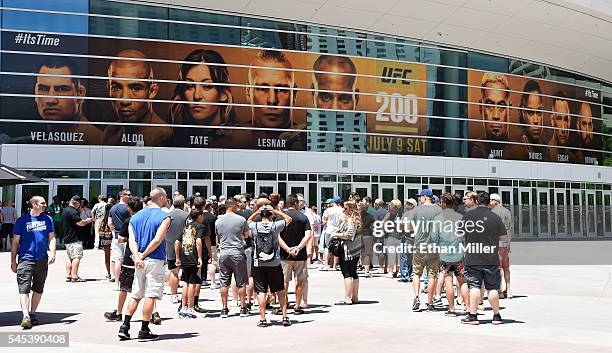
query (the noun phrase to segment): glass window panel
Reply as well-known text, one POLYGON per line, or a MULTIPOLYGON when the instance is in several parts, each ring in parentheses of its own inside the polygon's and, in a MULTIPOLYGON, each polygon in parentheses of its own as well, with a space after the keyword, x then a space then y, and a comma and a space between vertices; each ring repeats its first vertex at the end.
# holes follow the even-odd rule
POLYGON ((380 183, 396 183, 396 177, 394 176, 380 176, 380 183))
POLYGON ((209 180, 211 179, 211 173, 209 172, 189 172, 189 179, 209 180))
POLYGON ((337 180, 337 176, 332 174, 323 174, 319 175, 319 181, 329 181, 336 182, 337 180))
MULTIPOLYGON (((9 29, 34 30, 54 32, 75 33, 84 34, 88 33, 88 16, 53 14, 48 13, 2 10, 2 28, 9 29)), ((58 11, 81 13, 89 13, 89 0, 4 0, 1 6, 15 8, 58 11)))
POLYGON ((399 38, 372 34, 368 34, 367 37, 369 40, 367 43, 367 57, 407 61, 418 62, 420 57, 420 47, 418 43, 399 38))
MULTIPOLYGON (((274 173, 257 173, 257 180, 277 180, 277 175, 274 173)), ((227 172, 226 175, 228 174, 227 172)), ((226 178, 227 180, 227 177, 226 178)))
POLYGON ((267 48, 286 49, 304 51, 307 47, 307 35, 302 33, 306 33, 307 27, 304 25, 274 21, 251 18, 243 17, 240 24, 245 27, 254 27, 253 29, 249 28, 243 28, 241 32, 241 44, 245 46, 251 46, 267 48), (278 31, 260 30, 255 28, 273 29, 278 31))
POLYGON ((340 54, 360 56, 365 56, 367 48, 366 34, 352 31, 327 28, 315 26, 308 26, 308 32, 313 34, 308 35, 307 46, 307 50, 313 52, 335 54, 340 54), (314 34, 331 35, 329 36, 324 36, 316 35, 314 34))
POLYGON ((508 73, 509 69, 509 62, 507 58, 485 54, 473 52, 469 52, 467 56, 468 66, 470 68, 488 71, 492 71, 504 73, 508 73))
MULTIPOLYGON (((141 38, 168 39, 168 23, 166 22, 139 20, 134 20, 98 17, 90 17, 90 25, 89 29, 91 34, 141 38)), ((94 14, 133 17, 142 19, 146 18, 167 20, 169 16, 168 8, 164 7, 134 4, 97 0, 92 0, 90 6, 90 12, 94 14)))
POLYGON ((341 182, 346 182, 350 183, 351 181, 351 175, 339 175, 338 177, 338 181, 341 182))
POLYGON ((129 178, 132 179, 151 179, 151 177, 152 173, 149 171, 130 171, 129 174, 129 178))
POLYGON ((178 179, 187 179, 187 177, 188 173, 186 172, 178 172, 178 179))
POLYGON ((243 173, 224 173, 224 179, 227 180, 244 180, 245 178, 245 174, 243 173))
POLYGON ((171 20, 198 23, 196 24, 188 24, 170 23, 169 28, 169 39, 174 40, 207 43, 215 43, 235 45, 240 45, 240 28, 230 28, 218 26, 207 26, 204 24, 217 24, 233 26, 240 26, 240 18, 235 16, 178 9, 169 9, 169 19, 171 20))
POLYGON ((103 178, 106 179, 128 179, 128 172, 126 171, 103 171, 103 178))
POLYGON ((92 171, 88 172, 90 173, 90 178, 93 179, 100 179, 102 174, 102 172, 98 170, 99 171, 92 171))
POLYGON ((67 178, 74 179, 88 179, 88 171, 62 170, 41 170, 39 171, 30 171, 28 172, 43 179, 48 178, 58 178, 69 179, 67 178))
POLYGON ((176 172, 172 171, 154 171, 153 174, 153 179, 176 179, 176 172))
POLYGON ((150 192, 152 188, 151 187, 151 181, 130 181, 129 184, 129 188, 132 194, 133 195, 142 196, 149 195, 150 192))
POLYGON ((308 180, 308 176, 305 174, 288 174, 288 180, 291 181, 306 181, 308 180))

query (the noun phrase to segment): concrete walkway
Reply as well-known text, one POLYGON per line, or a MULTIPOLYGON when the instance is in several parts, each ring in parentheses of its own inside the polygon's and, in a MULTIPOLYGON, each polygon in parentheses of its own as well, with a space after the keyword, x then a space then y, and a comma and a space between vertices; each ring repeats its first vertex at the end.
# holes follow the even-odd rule
MULTIPOLYGON (((381 352, 486 352, 612 352, 612 266, 594 266, 517 265, 512 267, 513 291, 517 298, 502 301, 502 317, 508 322, 500 327, 489 324, 492 314, 489 307, 485 309, 480 326, 461 325, 458 318, 443 317, 443 312, 411 312, 412 286, 381 275, 361 280, 360 298, 364 304, 353 306, 332 306, 343 294, 341 273, 311 270, 309 303, 311 307, 304 315, 291 317, 295 324, 288 328, 280 326, 280 317, 268 316, 279 324, 266 328, 257 328, 258 315, 240 319, 237 309, 232 308, 230 318, 222 319, 218 317, 221 306, 218 290, 203 289, 200 305, 210 310, 208 318, 179 320, 168 295, 159 303, 159 310, 164 320, 161 326, 152 326, 153 332, 161 335, 160 341, 141 343, 136 340, 120 342, 116 334, 120 324, 105 321, 101 313, 115 308, 117 292, 112 290, 114 284, 104 280, 103 255, 101 251, 91 250, 85 252, 80 275, 89 280, 85 283, 64 283, 66 252, 58 251, 58 262, 51 267, 39 313, 40 325, 31 332, 70 332, 70 348, 45 348, 44 352, 110 352, 114 349, 133 352, 245 352, 250 351, 273 352, 381 352)), ((0 332, 20 332, 20 313, 15 276, 10 270, 9 253, 0 253, 0 268, 3 274, 0 281, 0 332)), ((131 334, 136 337, 140 322, 133 322, 131 334)), ((40 348, 20 348, 19 351, 41 352, 40 348)), ((133 318, 140 321, 140 312, 133 318)))

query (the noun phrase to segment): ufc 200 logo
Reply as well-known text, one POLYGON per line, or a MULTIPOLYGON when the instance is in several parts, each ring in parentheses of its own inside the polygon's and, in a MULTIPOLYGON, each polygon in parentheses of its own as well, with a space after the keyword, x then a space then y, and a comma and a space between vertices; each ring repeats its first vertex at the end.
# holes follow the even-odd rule
POLYGON ((409 94, 405 96, 399 93, 394 93, 390 95, 384 92, 378 92, 376 99, 376 103, 382 103, 377 111, 376 117, 376 121, 399 123, 416 124, 418 120, 418 103, 417 96, 413 94, 409 94))

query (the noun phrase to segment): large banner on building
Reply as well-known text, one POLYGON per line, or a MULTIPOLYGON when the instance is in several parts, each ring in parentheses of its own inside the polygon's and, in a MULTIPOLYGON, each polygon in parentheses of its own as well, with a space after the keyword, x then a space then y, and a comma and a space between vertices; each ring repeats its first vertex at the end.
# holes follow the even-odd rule
POLYGON ((597 165, 602 165, 602 153, 596 151, 602 150, 602 126, 600 105, 595 104, 601 102, 600 91, 547 81, 487 72, 468 71, 469 122, 468 129, 469 147, 469 156, 477 158, 504 159, 597 165))
POLYGON ((12 122, 3 122, 4 143, 87 144, 296 150, 367 152, 382 153, 425 153, 426 140, 399 137, 366 139, 366 132, 425 135, 423 119, 419 119, 417 97, 425 95, 424 84, 411 81, 424 78, 424 64, 390 64, 385 61, 291 51, 270 50, 214 45, 200 45, 139 40, 127 40, 5 32, 2 36, 2 90, 1 118, 12 122))

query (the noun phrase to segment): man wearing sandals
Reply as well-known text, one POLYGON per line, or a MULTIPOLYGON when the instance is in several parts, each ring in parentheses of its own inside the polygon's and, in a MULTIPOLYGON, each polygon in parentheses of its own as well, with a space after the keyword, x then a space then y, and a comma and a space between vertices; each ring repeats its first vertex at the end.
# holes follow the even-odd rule
POLYGON ((40 196, 35 196, 30 199, 31 211, 23 215, 16 221, 13 231, 11 254, 11 270, 17 274, 17 280, 23 317, 21 325, 23 329, 28 329, 37 324, 36 311, 41 299, 47 275, 48 265, 55 262, 56 252, 56 244, 54 223, 51 217, 43 213, 47 205, 44 198, 40 196), (30 310, 29 292, 33 291, 30 310), (50 258, 46 252, 50 249, 51 253, 50 258), (16 260, 18 254, 19 261, 16 260))
POLYGON ((68 205, 62 212, 62 219, 64 234, 64 242, 66 246, 67 255, 66 268, 66 282, 83 282, 86 281, 78 276, 78 272, 81 259, 83 256, 83 243, 80 238, 81 228, 93 222, 91 217, 82 220, 79 212, 81 197, 76 195, 71 198, 68 205))
POLYGON ((292 218, 288 215, 270 205, 266 205, 261 207, 249 217, 248 221, 250 231, 253 237, 254 248, 253 255, 254 266, 253 267, 253 277, 259 305, 260 320, 256 326, 263 327, 269 326, 265 315, 266 305, 266 301, 268 290, 272 293, 277 294, 280 302, 280 306, 282 313, 282 322, 283 326, 290 326, 291 322, 287 315, 287 299, 284 281, 283 268, 281 264, 280 249, 280 234, 283 229, 292 222, 292 218), (273 221, 275 216, 281 217, 279 221, 273 221), (262 222, 254 222, 260 216, 262 222))

